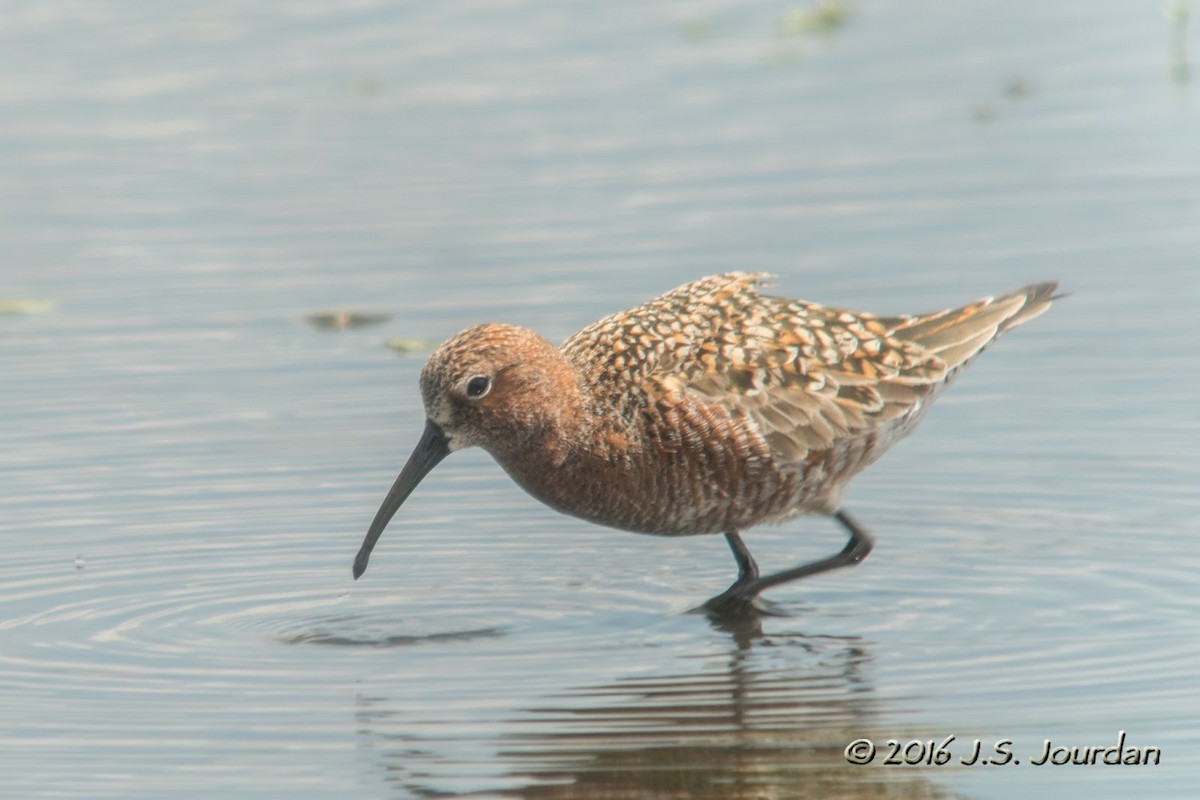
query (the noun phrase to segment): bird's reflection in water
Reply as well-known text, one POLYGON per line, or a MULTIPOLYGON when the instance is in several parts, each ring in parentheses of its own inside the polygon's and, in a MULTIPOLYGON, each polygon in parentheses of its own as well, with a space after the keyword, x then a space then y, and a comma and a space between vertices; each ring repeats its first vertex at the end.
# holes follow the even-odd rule
POLYGON ((858 637, 814 636, 797 633, 764 634, 759 614, 749 612, 710 618, 715 628, 731 635, 733 645, 728 655, 693 672, 642 677, 568 692, 554 703, 530 710, 530 719, 506 736, 501 758, 511 764, 510 773, 528 779, 527 785, 508 796, 522 798, 688 798, 720 800, 898 796, 928 798, 947 796, 915 772, 855 766, 846 762, 843 749, 854 739, 872 734, 872 689, 863 671, 871 657, 858 637))
MULTIPOLYGON (((572 689, 506 720, 496 748, 503 788, 479 794, 433 791, 439 796, 480 796, 517 798, 745 800, 772 798, 856 798, 877 797, 938 798, 951 796, 930 781, 928 771, 848 764, 844 748, 859 737, 877 738, 884 756, 883 740, 897 732, 881 730, 873 709, 876 704, 867 671, 871 658, 867 645, 857 637, 764 632, 758 612, 709 618, 715 629, 731 637, 727 653, 698 655, 696 670, 623 679, 609 684, 572 689)), ((391 751, 397 762, 386 767, 393 781, 407 783, 404 751, 391 751)), ((376 715, 366 712, 359 722, 367 722, 376 715)), ((420 793, 423 797, 432 788, 425 782, 420 793)))

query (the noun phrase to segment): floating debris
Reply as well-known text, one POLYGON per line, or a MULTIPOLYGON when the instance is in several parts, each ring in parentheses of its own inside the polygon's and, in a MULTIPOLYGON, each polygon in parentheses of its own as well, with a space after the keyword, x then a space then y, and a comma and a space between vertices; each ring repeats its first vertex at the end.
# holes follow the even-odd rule
POLYGON ((432 344, 429 340, 413 338, 389 338, 383 343, 389 348, 400 353, 422 352, 432 349, 432 344))
POLYGON ((807 35, 812 34, 826 36, 834 34, 846 24, 850 17, 850 7, 839 0, 822 0, 814 7, 785 13, 781 21, 781 29, 784 35, 807 35))
POLYGON ((1011 100, 1018 100, 1023 99, 1029 96, 1033 93, 1033 84, 1021 76, 1016 76, 1009 79, 1005 84, 1003 90, 1004 96, 1011 100))
POLYGON ((728 33, 728 25, 719 21, 709 18, 698 17, 685 21, 682 31, 685 41, 694 44, 700 44, 714 40, 728 33))
POLYGON ((33 315, 48 312, 54 308, 54 303, 46 301, 22 298, 0 298, 0 315, 33 315))
POLYGON ((311 313, 305 317, 306 322, 318 330, 344 330, 371 326, 385 322, 391 318, 391 314, 374 312, 364 312, 348 310, 325 310, 311 313))

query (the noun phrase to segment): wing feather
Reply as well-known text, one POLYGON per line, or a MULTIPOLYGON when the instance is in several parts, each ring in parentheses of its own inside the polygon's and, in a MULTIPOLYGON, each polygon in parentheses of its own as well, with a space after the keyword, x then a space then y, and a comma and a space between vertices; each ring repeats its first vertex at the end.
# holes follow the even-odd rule
MULTIPOLYGON (((647 397, 686 399, 752 424, 774 453, 797 462, 849 439, 895 432, 898 437, 910 429, 925 407, 955 373, 1002 332, 1043 312, 1053 298, 1056 283, 1037 284, 997 298, 986 298, 957 309, 916 316, 883 317, 759 294, 759 286, 770 276, 765 273, 728 273, 692 282, 639 307, 605 319, 579 332, 563 345, 563 350, 586 368, 589 381, 598 386, 621 386, 633 379, 648 387, 647 397)), ((626 414, 638 413, 635 397, 623 401, 626 414)))

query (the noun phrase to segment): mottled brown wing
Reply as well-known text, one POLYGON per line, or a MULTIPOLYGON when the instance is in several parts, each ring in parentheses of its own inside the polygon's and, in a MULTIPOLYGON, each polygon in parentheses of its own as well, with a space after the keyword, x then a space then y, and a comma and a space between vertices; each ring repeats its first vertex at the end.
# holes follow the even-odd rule
POLYGON ((1055 285, 1042 283, 999 298, 988 298, 959 309, 909 317, 881 318, 866 314, 760 295, 755 288, 763 276, 731 275, 723 290, 710 294, 715 307, 706 334, 693 340, 686 358, 665 360, 660 366, 669 369, 700 402, 725 407, 733 416, 752 419, 773 450, 788 459, 803 460, 809 453, 827 451, 834 443, 886 430, 906 430, 904 422, 919 415, 923 406, 973 357, 1002 332, 1041 313, 1048 304, 1055 285))

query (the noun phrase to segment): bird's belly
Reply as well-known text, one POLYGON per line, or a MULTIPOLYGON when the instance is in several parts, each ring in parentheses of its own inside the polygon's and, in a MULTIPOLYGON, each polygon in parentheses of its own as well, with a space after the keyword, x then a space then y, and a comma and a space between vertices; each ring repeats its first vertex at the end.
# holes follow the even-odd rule
POLYGON ((764 523, 780 521, 800 513, 832 511, 822 497, 820 487, 808 484, 802 465, 767 462, 742 466, 736 471, 703 469, 703 465, 667 462, 654 465, 626 464, 599 466, 592 464, 580 469, 561 468, 531 474, 509 468, 510 476, 532 496, 560 512, 598 524, 638 533, 669 536, 707 534, 740 530, 764 523))

